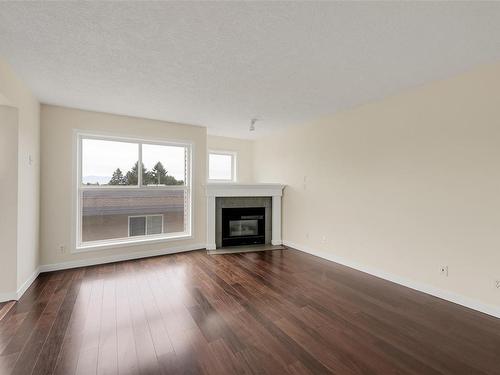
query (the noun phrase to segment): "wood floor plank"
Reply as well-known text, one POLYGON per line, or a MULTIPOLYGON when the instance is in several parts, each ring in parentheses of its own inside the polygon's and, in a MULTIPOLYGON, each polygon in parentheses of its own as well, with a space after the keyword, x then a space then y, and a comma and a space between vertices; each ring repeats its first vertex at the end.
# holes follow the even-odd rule
POLYGON ((0 321, 4 318, 15 304, 15 301, 6 301, 8 302, 0 303, 0 321))
POLYGON ((57 286, 54 292, 45 307, 22 350, 14 368, 12 373, 22 375, 32 373, 35 367, 36 362, 42 350, 52 343, 46 342, 53 325, 59 317, 59 311, 72 284, 76 272, 72 271, 65 274, 63 278, 57 286))
POLYGON ((117 265, 117 267, 116 302, 117 342, 117 352, 118 370, 119 374, 128 375, 138 374, 138 364, 136 346, 132 322, 131 312, 128 294, 127 281, 126 281, 128 272, 125 268, 123 262, 117 265))
POLYGON ((37 374, 53 374, 59 355, 70 319, 75 307, 75 303, 79 294, 82 281, 85 272, 83 269, 77 271, 74 277, 71 281, 64 299, 54 319, 50 332, 47 337, 36 363, 33 372, 37 374))
POLYGON ((83 334, 83 338, 81 344, 75 373, 79 375, 91 374, 95 374, 97 371, 99 352, 99 337, 100 331, 104 284, 103 280, 100 278, 95 280, 90 298, 90 306, 83 334))
POLYGON ((290 249, 242 254, 208 255, 204 250, 56 272, 40 275, 21 299, 13 304, 0 322, 0 374, 249 374, 391 374, 438 375, 483 374, 500 375, 500 320, 311 255, 290 249))
POLYGON ((102 375, 109 375, 118 374, 118 360, 117 337, 117 317, 116 294, 116 280, 112 277, 105 277, 103 283, 103 300, 100 320, 101 318, 99 337, 99 349, 97 365, 97 374, 102 375))
MULTIPOLYGON (((9 355, 13 353, 20 353, 31 334, 40 317, 57 287, 57 279, 51 278, 47 286, 42 289, 40 295, 33 299, 31 303, 27 307, 21 314, 25 315, 20 324, 16 328, 14 332, 12 332, 8 329, 2 329, 0 334, 1 334, 3 338, 2 342, 5 342, 5 346, 0 347, 0 355, 9 355)), ((7 327, 11 326, 9 320, 1 321, 1 325, 7 327)), ((18 315, 17 306, 13 308, 17 311, 12 314, 18 315)), ((24 301, 20 302, 19 304, 24 306, 24 301)))
POLYGON ((78 362, 79 354, 83 340, 88 317, 89 317, 90 301, 93 283, 91 276, 90 267, 84 270, 84 278, 81 283, 77 298, 71 312, 71 316, 63 340, 59 354, 57 358, 54 373, 59 375, 68 374, 75 374, 78 362))
POLYGON ((136 345, 137 356, 139 369, 139 373, 144 374, 156 374, 160 373, 160 367, 154 345, 143 302, 141 297, 139 288, 137 284, 135 272, 132 266, 129 267, 130 276, 127 280, 128 297, 131 310, 134 338, 136 345))
POLYGON ((149 272, 150 268, 147 262, 142 264, 143 269, 149 270, 141 273, 136 279, 137 285, 142 301, 145 310, 145 314, 151 337, 159 365, 162 372, 166 373, 170 373, 175 364, 174 355, 174 350, 167 327, 164 323, 163 315, 155 298, 153 292, 153 288, 151 284, 156 282, 154 276, 154 272, 149 272))

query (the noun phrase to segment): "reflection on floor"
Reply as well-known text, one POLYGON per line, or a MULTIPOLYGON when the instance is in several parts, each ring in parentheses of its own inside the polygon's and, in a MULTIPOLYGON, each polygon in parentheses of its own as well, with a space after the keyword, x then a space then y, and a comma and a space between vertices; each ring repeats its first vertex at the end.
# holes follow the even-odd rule
POLYGON ((230 246, 225 247, 214 250, 210 250, 207 252, 211 255, 224 254, 232 254, 250 252, 264 251, 273 250, 283 250, 287 247, 279 245, 258 244, 256 245, 230 246))
POLYGON ((212 256, 200 251, 42 274, 0 322, 0 374, 94 374, 98 373, 143 374, 382 374, 499 374, 500 320, 298 251, 290 249, 212 256))

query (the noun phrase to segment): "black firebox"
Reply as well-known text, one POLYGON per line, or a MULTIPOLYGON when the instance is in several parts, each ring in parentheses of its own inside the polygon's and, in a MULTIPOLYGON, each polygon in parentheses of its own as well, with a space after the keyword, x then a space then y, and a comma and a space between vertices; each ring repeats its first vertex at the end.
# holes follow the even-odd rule
POLYGON ((235 246, 240 245, 263 244, 265 243, 265 207, 250 207, 246 208, 222 208, 222 246, 235 246))

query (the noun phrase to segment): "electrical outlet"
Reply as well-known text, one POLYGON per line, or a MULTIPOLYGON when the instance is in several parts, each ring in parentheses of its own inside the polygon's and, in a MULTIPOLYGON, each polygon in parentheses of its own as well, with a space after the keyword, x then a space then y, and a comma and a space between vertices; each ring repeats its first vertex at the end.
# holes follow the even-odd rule
POLYGON ((326 235, 322 236, 322 241, 321 239, 322 243, 326 243, 326 236, 324 236, 326 235))
POLYGON ((498 287, 500 290, 500 280, 496 280, 496 285, 495 283, 497 289, 498 287))
POLYGON ((448 266, 444 265, 442 267, 441 265, 440 272, 441 276, 449 277, 448 276, 448 266))
POLYGON ((65 246, 66 245, 60 245, 59 247, 61 254, 64 254, 66 249, 65 246))
POLYGON ((309 233, 306 233, 305 236, 305 237, 308 241, 309 237, 309 233))

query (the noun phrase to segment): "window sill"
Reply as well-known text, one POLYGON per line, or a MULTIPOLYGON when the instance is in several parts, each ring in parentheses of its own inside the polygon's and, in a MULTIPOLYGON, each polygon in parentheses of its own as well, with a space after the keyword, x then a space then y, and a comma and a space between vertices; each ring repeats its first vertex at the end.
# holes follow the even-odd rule
POLYGON ((87 244, 78 246, 71 252, 76 253, 88 252, 103 250, 115 248, 127 247, 154 244, 175 241, 191 239, 194 237, 190 234, 184 233, 180 233, 172 236, 157 238, 145 238, 132 240, 100 241, 91 242, 87 244))

